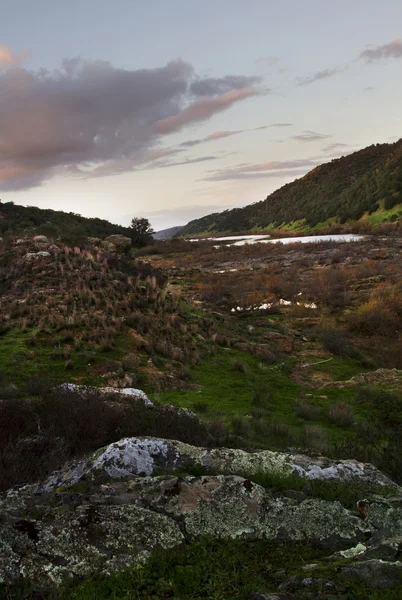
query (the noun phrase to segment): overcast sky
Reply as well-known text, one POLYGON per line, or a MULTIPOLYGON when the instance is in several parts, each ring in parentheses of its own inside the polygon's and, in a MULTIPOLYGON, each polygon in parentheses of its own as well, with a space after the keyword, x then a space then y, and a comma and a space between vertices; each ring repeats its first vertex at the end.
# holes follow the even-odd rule
POLYGON ((147 216, 156 229, 185 223, 205 214, 262 200, 275 189, 309 171, 314 166, 373 143, 391 142, 402 137, 402 0, 282 0, 112 0, 5 0, 1 8, 0 33, 0 199, 20 204, 59 209, 128 224, 133 216, 147 216))

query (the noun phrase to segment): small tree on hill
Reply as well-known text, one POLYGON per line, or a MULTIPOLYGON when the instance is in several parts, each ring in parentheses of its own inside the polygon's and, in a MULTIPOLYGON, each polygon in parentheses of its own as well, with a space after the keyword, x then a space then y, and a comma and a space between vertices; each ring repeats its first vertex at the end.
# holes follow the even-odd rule
POLYGON ((137 217, 132 219, 130 226, 132 233, 131 237, 133 246, 138 247, 142 247, 152 243, 153 241, 153 234, 154 232, 148 219, 144 218, 139 218, 137 217))

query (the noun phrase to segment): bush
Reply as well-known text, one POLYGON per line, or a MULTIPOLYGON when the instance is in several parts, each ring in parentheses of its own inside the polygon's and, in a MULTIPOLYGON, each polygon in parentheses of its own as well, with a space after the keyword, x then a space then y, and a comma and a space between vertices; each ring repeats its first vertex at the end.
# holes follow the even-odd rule
POLYGON ((360 358, 360 353, 351 343, 350 338, 346 333, 339 329, 335 328, 331 328, 322 330, 319 335, 321 339, 324 349, 337 356, 358 359, 360 358))
POLYGON ((305 427, 303 431, 303 439, 304 443, 307 447, 322 453, 327 449, 327 440, 325 431, 321 428, 315 425, 311 425, 305 427))
MULTIPOLYGON (((66 460, 91 452, 123 437, 140 436, 148 436, 175 439, 191 444, 200 446, 217 445, 218 441, 214 440, 207 428, 198 418, 182 410, 167 406, 145 406, 142 401, 127 397, 123 399, 115 394, 106 395, 92 388, 85 391, 58 389, 53 388, 43 396, 37 396, 33 399, 25 398, 9 398, 0 400, 0 492, 14 485, 31 482, 43 477, 53 470, 61 467, 66 460)), ((225 431, 215 428, 215 432, 222 436, 225 431)))
POLYGON ((331 422, 340 427, 349 427, 353 425, 354 421, 354 416, 353 411, 349 405, 341 401, 339 401, 331 405, 328 410, 328 417, 331 422))
POLYGON ((311 421, 316 419, 320 416, 321 410, 317 407, 312 406, 305 401, 298 401, 295 405, 295 412, 297 416, 305 420, 311 421))

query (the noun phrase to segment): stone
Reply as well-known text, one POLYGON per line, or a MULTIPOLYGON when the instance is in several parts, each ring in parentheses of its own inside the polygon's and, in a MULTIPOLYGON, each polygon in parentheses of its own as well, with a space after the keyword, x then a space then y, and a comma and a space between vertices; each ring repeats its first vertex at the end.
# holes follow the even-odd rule
POLYGON ((113 244, 117 249, 122 250, 130 248, 132 243, 130 238, 119 234, 114 234, 109 236, 103 241, 107 244, 113 244))
POLYGON ((50 253, 46 251, 41 251, 37 252, 29 252, 25 257, 26 262, 31 262, 39 260, 44 258, 48 258, 52 256, 51 255, 50 253))
MULTIPOLYGON (((106 476, 119 478, 144 472, 149 476, 162 468, 176 470, 186 468, 193 468, 230 475, 242 475, 250 477, 259 473, 280 473, 284 475, 297 475, 308 480, 322 479, 346 484, 353 483, 370 484, 376 486, 386 486, 394 489, 396 494, 401 493, 401 489, 371 464, 351 460, 335 461, 319 456, 314 458, 304 455, 267 451, 248 452, 239 449, 223 448, 200 448, 179 441, 159 438, 133 437, 120 440, 100 450, 82 461, 71 463, 50 478, 45 487, 48 491, 60 485, 64 487, 76 484, 83 476, 96 479, 102 470, 106 470, 106 476), (141 457, 140 463, 137 456, 141 457)), ((112 393, 125 395, 136 394, 138 390, 106 388, 95 388, 105 393, 112 393)), ((383 520, 382 510, 387 510, 387 504, 381 511, 375 503, 369 507, 369 514, 383 520)), ((188 415, 198 420, 198 417, 186 409, 166 406, 165 411, 184 411, 188 415)), ((64 388, 85 392, 86 387, 73 384, 63 384, 64 388)))
POLYGON ((284 353, 289 354, 294 351, 294 340, 291 336, 286 336, 276 332, 269 332, 264 332, 264 339, 271 341, 274 343, 278 351, 284 353))
MULTIPOLYGON (((290 497, 272 492, 242 476, 245 466, 257 472, 263 468, 281 468, 290 473, 300 457, 267 451, 248 453, 241 450, 214 448, 199 448, 171 440, 148 438, 125 438, 65 467, 44 482, 9 491, 0 497, 0 578, 7 582, 15 581, 22 576, 44 585, 61 584, 65 578, 104 575, 142 563, 157 546, 169 549, 188 540, 209 536, 215 539, 232 540, 241 538, 307 542, 343 552, 328 559, 354 561, 341 567, 344 577, 379 581, 378 588, 397 581, 402 565, 392 554, 389 561, 376 558, 366 559, 366 553, 386 543, 397 552, 402 531, 402 505, 392 498, 377 496, 368 502, 369 510, 364 520, 338 502, 304 497, 290 497), (231 470, 232 474, 192 476, 183 474, 183 468, 199 465, 216 470, 231 470), (154 473, 166 469, 182 469, 181 473, 158 475, 154 473), (391 531, 395 537, 387 542, 385 533, 391 531)), ((322 578, 319 564, 313 563, 315 578, 309 572, 280 586, 277 595, 280 599, 291 598, 296 585, 315 593, 316 588, 331 593, 338 589, 332 582, 322 578)), ((347 484, 349 472, 341 469, 338 474, 347 484)), ((381 480, 379 472, 368 470, 370 474, 381 480)))
POLYGON ((399 560, 391 562, 380 559, 373 559, 365 561, 357 562, 341 568, 341 573, 345 578, 363 581, 371 587, 380 589, 391 588, 397 586, 401 586, 402 576, 402 564, 399 560))
POLYGON ((48 238, 44 235, 37 235, 33 237, 33 241, 36 243, 49 243, 49 242, 48 238))

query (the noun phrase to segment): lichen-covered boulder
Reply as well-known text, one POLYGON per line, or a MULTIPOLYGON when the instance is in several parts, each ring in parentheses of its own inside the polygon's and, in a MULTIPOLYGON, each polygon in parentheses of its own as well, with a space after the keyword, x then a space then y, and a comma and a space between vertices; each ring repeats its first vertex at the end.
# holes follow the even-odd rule
POLYGON ((302 455, 294 455, 286 453, 268 451, 248 452, 239 449, 217 448, 200 448, 175 440, 137 437, 139 438, 125 438, 101 450, 81 461, 69 464, 62 470, 51 477, 46 484, 48 490, 60 485, 67 486, 76 484, 82 477, 95 479, 102 478, 119 478, 143 472, 148 476, 161 469, 202 469, 207 472, 240 475, 251 477, 261 473, 287 475, 297 475, 308 480, 322 479, 344 483, 352 482, 380 487, 386 486, 401 494, 401 489, 382 473, 372 465, 352 460, 334 461, 323 457, 313 458, 302 455))
MULTIPOLYGON (((312 542, 333 550, 346 549, 360 545, 369 548, 370 536, 377 535, 392 523, 396 525, 396 534, 402 535, 402 507, 389 504, 386 510, 373 510, 374 519, 370 515, 364 520, 358 517, 356 511, 347 509, 340 503, 311 498, 299 499, 275 493, 239 476, 203 476, 199 477, 163 475, 151 477, 126 476, 124 480, 117 480, 104 483, 82 478, 74 487, 57 489, 50 492, 40 491, 37 486, 28 486, 10 492, 0 499, 0 579, 11 581, 23 576, 38 582, 61 582, 67 577, 110 573, 136 564, 147 559, 150 551, 158 546, 170 548, 186 540, 208 536, 218 539, 231 540, 238 538, 312 542)), ((136 460, 145 473, 149 469, 148 458, 139 455, 137 448, 136 460)))
POLYGON ((42 259, 51 257, 50 253, 46 251, 40 251, 38 252, 30 252, 26 254, 25 259, 27 262, 31 262, 36 261, 42 259))
POLYGON ((49 242, 48 238, 44 235, 37 235, 33 237, 33 241, 36 243, 42 244, 43 243, 49 243, 49 242))

